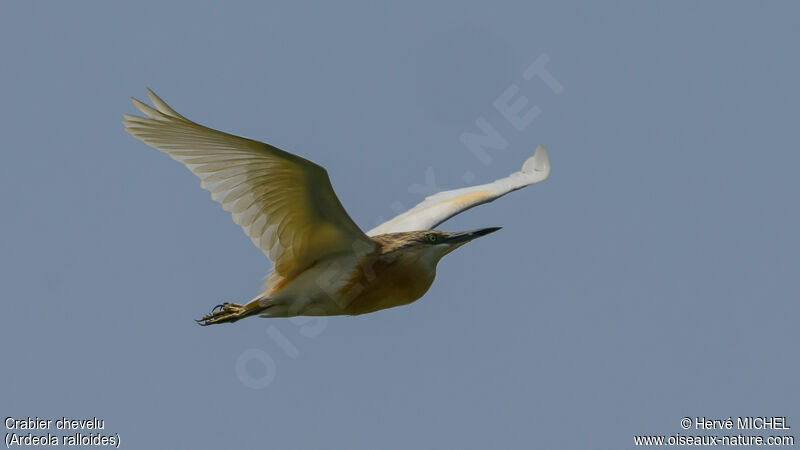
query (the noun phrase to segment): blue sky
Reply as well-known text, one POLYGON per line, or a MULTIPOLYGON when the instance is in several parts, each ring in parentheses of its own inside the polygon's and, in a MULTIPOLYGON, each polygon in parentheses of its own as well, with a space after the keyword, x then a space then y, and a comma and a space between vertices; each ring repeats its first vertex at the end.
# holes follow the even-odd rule
POLYGON ((3 417, 101 417, 127 448, 626 448, 636 434, 687 434, 678 425, 683 416, 778 415, 798 420, 800 366, 796 357, 800 239, 798 123, 800 64, 796 51, 798 6, 789 2, 316 2, 5 2, 0 5, 0 78, 2 82, 0 187, 7 197, 0 221, 0 282, 3 287, 1 396, 3 417), (370 315, 310 321, 251 319, 229 326, 201 328, 192 322, 218 302, 250 300, 270 268, 267 261, 184 167, 124 133, 120 114, 134 112, 129 96, 145 97, 149 86, 185 116, 212 127, 266 141, 326 166, 343 205, 365 230, 415 204, 430 190, 490 181, 516 170, 540 142, 549 148, 553 170, 550 180, 458 216, 440 227, 449 230, 503 225, 503 231, 469 244, 443 259, 433 288, 416 304, 370 315), (507 145, 482 162, 460 140, 481 121, 494 127, 507 145), (519 130, 493 104, 509 88, 539 111, 534 121, 519 130), (544 55, 559 92, 539 77, 525 79, 525 69, 544 55))

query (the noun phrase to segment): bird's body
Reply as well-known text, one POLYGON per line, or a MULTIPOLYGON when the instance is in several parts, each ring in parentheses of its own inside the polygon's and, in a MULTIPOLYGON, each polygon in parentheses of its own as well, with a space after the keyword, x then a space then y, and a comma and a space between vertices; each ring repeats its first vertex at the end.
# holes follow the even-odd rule
POLYGON ((352 254, 346 254, 313 265, 292 280, 285 280, 273 285, 268 285, 266 291, 253 300, 261 305, 274 305, 262 313, 271 316, 317 315, 357 315, 410 303, 424 295, 434 280, 437 258, 430 255, 422 248, 409 251, 398 250, 395 239, 402 235, 414 233, 400 233, 373 237, 375 246, 373 250, 356 257, 352 254))
POLYGON ((521 171, 489 184, 438 193, 428 198, 411 210, 365 233, 349 217, 334 193, 325 170, 312 162, 264 143, 220 132, 192 122, 176 112, 152 92, 148 91, 155 109, 134 99, 134 104, 149 117, 125 115, 126 131, 183 163, 202 179, 202 186, 208 189, 274 264, 274 271, 268 278, 264 291, 247 304, 224 303, 199 321, 203 325, 236 321, 252 315, 271 317, 338 315, 359 315, 414 302, 425 294, 435 278, 437 264, 443 256, 473 239, 497 230, 492 228, 463 232, 449 232, 430 229, 448 218, 471 207, 491 201, 509 192, 545 180, 551 171, 546 151, 540 146, 535 155, 526 161, 521 171))

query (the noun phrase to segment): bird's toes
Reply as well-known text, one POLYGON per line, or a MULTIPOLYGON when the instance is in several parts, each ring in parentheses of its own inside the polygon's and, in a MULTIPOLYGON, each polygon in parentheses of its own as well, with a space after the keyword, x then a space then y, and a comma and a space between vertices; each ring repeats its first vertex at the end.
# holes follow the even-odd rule
POLYGON ((230 322, 235 322, 238 318, 243 308, 241 305, 230 302, 226 302, 215 306, 210 313, 195 321, 202 326, 206 326, 217 323, 230 322))

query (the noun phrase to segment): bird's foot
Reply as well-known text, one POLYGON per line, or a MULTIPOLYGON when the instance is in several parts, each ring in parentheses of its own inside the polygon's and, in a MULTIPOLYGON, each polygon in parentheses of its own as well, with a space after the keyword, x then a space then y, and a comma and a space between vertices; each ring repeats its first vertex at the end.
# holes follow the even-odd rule
POLYGON ((196 322, 202 326, 205 326, 219 323, 234 322, 244 317, 246 310, 245 306, 235 303, 228 302, 218 305, 213 308, 211 313, 204 316, 196 322))

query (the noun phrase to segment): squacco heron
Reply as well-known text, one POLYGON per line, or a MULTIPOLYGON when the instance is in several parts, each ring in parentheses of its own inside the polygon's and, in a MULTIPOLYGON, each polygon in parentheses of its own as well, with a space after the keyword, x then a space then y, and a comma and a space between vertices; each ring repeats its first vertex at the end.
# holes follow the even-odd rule
POLYGON ((458 232, 441 231, 432 229, 449 218, 472 207, 492 201, 510 192, 544 180, 550 175, 550 164, 546 150, 540 145, 519 171, 488 184, 440 192, 427 198, 412 209, 364 233, 350 217, 335 194, 326 170, 313 162, 265 143, 211 129, 184 118, 148 88, 152 107, 132 98, 133 103, 146 117, 124 114, 124 124, 127 132, 185 165, 202 180, 201 184, 224 209, 232 213, 233 219, 265 254, 274 266, 260 294, 244 305, 228 302, 219 305, 198 321, 202 325, 233 322, 249 316, 275 317, 337 315, 358 315, 411 303, 423 296, 434 281, 437 264, 447 254, 475 238, 497 231, 497 227, 458 232))

